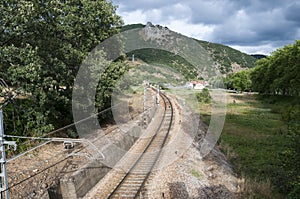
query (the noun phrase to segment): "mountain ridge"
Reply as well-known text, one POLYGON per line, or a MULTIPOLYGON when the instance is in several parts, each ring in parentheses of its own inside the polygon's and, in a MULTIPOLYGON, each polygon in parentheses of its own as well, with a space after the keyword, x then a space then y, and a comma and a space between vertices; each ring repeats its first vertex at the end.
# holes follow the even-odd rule
MULTIPOLYGON (((236 72, 244 69, 253 68, 256 60, 256 58, 226 45, 209 42, 192 38, 200 44, 210 55, 213 61, 213 67, 218 69, 219 73, 225 76, 230 73, 236 72)), ((192 69, 188 63, 180 58, 165 52, 159 51, 161 50, 140 49, 127 54, 127 56, 132 56, 133 53, 136 58, 140 59, 149 64, 157 63, 160 64, 171 64, 179 62, 175 68, 182 64, 187 66, 185 68, 190 68, 192 72, 186 77, 189 79, 197 79, 199 74, 192 69)), ((147 25, 141 24, 132 24, 126 25, 122 27, 121 31, 125 31, 138 28, 143 28, 151 26, 162 30, 168 29, 167 27, 163 27, 159 25, 154 25, 148 21, 147 25)))

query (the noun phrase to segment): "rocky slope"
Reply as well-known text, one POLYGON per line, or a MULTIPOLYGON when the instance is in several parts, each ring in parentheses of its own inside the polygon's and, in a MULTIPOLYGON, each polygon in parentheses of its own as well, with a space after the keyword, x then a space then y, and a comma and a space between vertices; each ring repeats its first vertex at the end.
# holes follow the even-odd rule
MULTIPOLYGON (((198 40, 194 39, 205 49, 212 60, 212 67, 216 67, 219 72, 224 75, 228 73, 235 72, 247 68, 253 68, 256 58, 250 55, 241 52, 237 50, 227 46, 220 44, 213 43, 205 41, 198 40)), ((136 58, 138 58, 150 64, 153 63, 173 65, 175 68, 181 65, 185 65, 190 68, 191 72, 193 69, 188 62, 181 57, 174 55, 174 54, 155 49, 139 49, 127 54, 130 58, 134 54, 136 58)), ((154 25, 148 22, 147 25, 139 24, 135 24, 127 25, 122 28, 122 31, 126 31, 138 28, 143 28, 147 30, 154 29, 158 32, 160 31, 165 33, 167 31, 174 32, 165 27, 158 25, 154 25)), ((198 74, 196 73, 189 76, 190 79, 197 78, 198 74)))

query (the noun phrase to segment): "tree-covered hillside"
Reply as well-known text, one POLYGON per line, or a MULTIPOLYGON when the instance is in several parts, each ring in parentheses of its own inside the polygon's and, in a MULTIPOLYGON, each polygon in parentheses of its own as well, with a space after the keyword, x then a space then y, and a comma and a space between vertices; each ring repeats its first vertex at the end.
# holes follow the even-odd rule
MULTIPOLYGON (((250 68, 254 67, 256 59, 250 55, 248 55, 232 48, 224 45, 212 43, 204 41, 196 40, 211 56, 213 63, 218 69, 220 73, 225 74, 233 72, 240 70, 244 68, 250 68)), ((141 49, 128 54, 128 56, 135 55, 135 57, 140 59, 150 64, 165 64, 174 67, 178 71, 182 72, 185 77, 189 79, 193 79, 197 78, 198 74, 195 68, 185 60, 174 54, 157 49, 153 50, 149 49, 141 49)), ((141 24, 130 24, 132 25, 127 25, 122 28, 122 31, 138 28, 143 28, 146 26, 141 24)), ((156 28, 163 28, 157 25, 156 28)))
POLYGON ((142 60, 147 63, 152 64, 166 65, 171 67, 175 69, 178 73, 182 74, 186 79, 194 79, 197 77, 198 73, 196 68, 179 55, 175 55, 170 52, 162 50, 156 49, 141 49, 139 50, 135 50, 127 54, 128 57, 132 57, 133 53, 135 55, 134 56, 142 60))
POLYGON ((233 65, 236 64, 240 69, 245 68, 250 68, 254 67, 254 66, 256 59, 250 55, 241 52, 237 50, 227 46, 220 44, 197 40, 206 50, 210 52, 212 57, 215 62, 220 64, 219 68, 221 72, 221 73, 226 74, 232 72, 234 72, 233 65))

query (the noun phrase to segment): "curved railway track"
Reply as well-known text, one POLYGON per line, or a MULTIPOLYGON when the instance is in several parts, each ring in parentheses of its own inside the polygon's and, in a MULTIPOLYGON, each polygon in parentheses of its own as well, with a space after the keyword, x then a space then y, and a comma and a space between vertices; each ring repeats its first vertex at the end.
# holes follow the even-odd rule
POLYGON ((145 190, 145 185, 161 153, 162 149, 166 142, 170 131, 172 126, 173 118, 173 107, 171 102, 169 98, 164 94, 160 91, 160 95, 163 101, 164 109, 161 122, 159 124, 154 134, 149 138, 144 138, 143 143, 136 151, 139 156, 132 164, 128 171, 124 175, 116 186, 115 186, 113 191, 106 197, 110 199, 115 198, 144 198, 145 190))

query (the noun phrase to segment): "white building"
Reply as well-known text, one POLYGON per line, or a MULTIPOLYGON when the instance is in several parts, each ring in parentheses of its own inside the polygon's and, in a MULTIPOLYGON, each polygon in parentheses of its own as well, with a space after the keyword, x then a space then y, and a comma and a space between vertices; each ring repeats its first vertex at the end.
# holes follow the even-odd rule
POLYGON ((190 81, 192 82, 188 82, 188 88, 197 90, 201 90, 210 85, 208 83, 207 81, 190 81))

